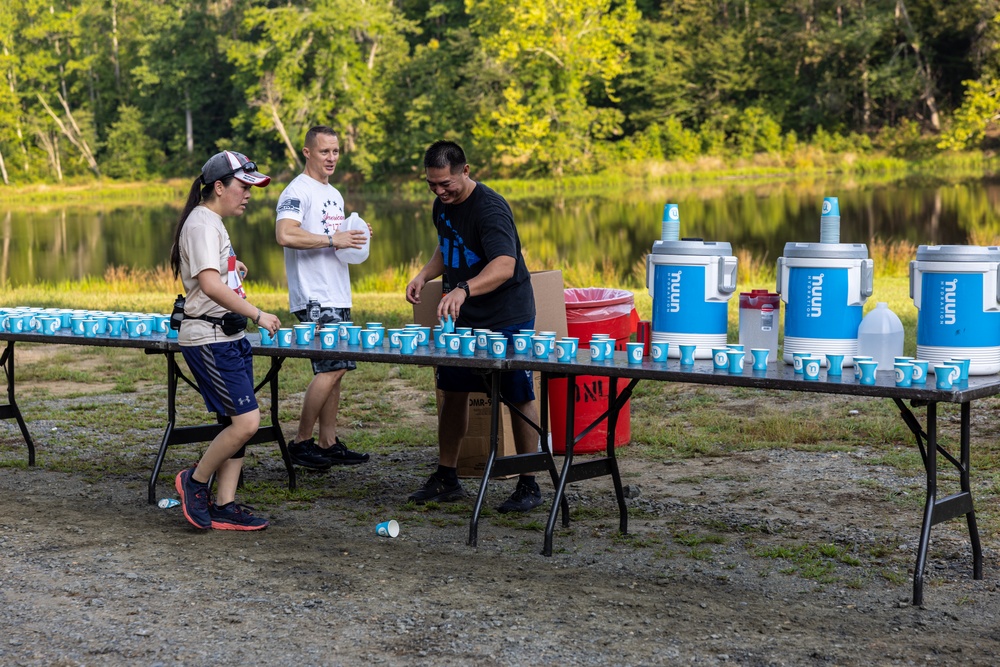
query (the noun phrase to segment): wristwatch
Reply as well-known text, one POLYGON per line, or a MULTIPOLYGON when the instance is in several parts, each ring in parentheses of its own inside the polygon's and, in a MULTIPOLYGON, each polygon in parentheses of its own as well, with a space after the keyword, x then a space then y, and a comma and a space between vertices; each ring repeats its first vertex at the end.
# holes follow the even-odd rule
POLYGON ((469 284, 465 281, 461 281, 457 283, 456 287, 464 290, 466 294, 467 298, 471 296, 469 284))

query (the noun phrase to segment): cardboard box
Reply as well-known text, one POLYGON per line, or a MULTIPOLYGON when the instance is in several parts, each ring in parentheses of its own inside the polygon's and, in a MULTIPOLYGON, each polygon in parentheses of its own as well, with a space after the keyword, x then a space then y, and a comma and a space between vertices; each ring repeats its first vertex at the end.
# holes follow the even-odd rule
MULTIPOLYGON (((469 393, 469 427, 461 448, 458 467, 459 477, 482 477, 489 450, 489 442, 491 399, 486 393, 469 393)), ((535 330, 555 331, 560 338, 567 335, 564 287, 561 270, 535 272, 530 275, 534 294, 536 311, 535 330)), ((439 324, 436 311, 442 292, 441 280, 427 282, 421 292, 421 303, 413 306, 414 322, 427 326, 439 324)), ((509 456, 516 453, 512 432, 510 410, 504 405, 501 410, 501 424, 498 433, 498 456, 509 456)), ((534 373, 535 396, 540 397, 540 374, 534 373)), ((437 397, 440 411, 441 396, 439 391, 437 397)))

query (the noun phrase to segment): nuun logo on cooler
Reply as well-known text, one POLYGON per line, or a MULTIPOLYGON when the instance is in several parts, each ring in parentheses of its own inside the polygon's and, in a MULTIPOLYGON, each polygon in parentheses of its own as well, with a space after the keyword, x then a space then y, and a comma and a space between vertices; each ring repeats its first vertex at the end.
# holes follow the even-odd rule
POLYGON ((940 304, 941 308, 939 316, 939 323, 947 325, 952 325, 956 323, 956 312, 957 290, 958 279, 953 279, 946 281, 942 281, 940 289, 940 304))
POLYGON ((824 273, 808 277, 808 291, 807 296, 809 305, 806 311, 806 317, 814 318, 818 318, 822 316, 824 273))
POLYGON ((667 312, 672 313, 678 313, 681 309, 681 300, 682 286, 681 281, 682 275, 682 271, 674 271, 666 273, 667 301, 666 299, 667 312))

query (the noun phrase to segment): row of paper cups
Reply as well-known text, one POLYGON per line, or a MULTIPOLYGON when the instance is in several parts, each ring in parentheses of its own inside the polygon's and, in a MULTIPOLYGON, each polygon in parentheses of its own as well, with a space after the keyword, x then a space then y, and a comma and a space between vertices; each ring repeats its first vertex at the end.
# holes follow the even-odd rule
POLYGON ((0 330, 12 333, 29 333, 36 332, 46 335, 54 335, 62 329, 76 335, 87 337, 107 336, 118 337, 125 335, 130 337, 147 336, 156 333, 166 333, 168 338, 176 338, 176 332, 169 329, 169 315, 129 312, 76 310, 32 307, 28 308, 0 309, 0 330))

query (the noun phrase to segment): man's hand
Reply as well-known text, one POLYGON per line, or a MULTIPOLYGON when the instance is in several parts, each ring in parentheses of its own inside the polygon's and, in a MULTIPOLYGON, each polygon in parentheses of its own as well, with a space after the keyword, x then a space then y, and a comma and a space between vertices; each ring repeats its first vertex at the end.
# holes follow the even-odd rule
POLYGON ((412 304, 417 304, 421 303, 420 294, 426 282, 419 274, 408 283, 405 294, 408 302, 412 304))

